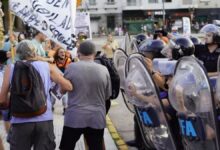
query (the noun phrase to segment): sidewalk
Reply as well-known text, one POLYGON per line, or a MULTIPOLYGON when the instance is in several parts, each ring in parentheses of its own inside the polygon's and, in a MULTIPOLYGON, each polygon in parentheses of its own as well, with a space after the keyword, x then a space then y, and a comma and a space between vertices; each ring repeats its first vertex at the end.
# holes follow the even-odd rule
MULTIPOLYGON (((63 125, 63 120, 64 118, 62 114, 62 105, 60 101, 57 101, 55 106, 54 119, 54 130, 56 138, 56 150, 59 150, 59 146, 62 133, 63 125)), ((109 129, 105 129, 104 137, 106 148, 106 150, 118 150, 108 130, 109 129)), ((5 150, 9 150, 9 145, 6 141, 6 136, 7 136, 4 129, 3 122, 1 119, 0 124, 0 136, 3 140, 4 145, 5 149, 5 150)), ((78 142, 76 146, 75 150, 85 150, 84 142, 82 136, 81 138, 78 142)))

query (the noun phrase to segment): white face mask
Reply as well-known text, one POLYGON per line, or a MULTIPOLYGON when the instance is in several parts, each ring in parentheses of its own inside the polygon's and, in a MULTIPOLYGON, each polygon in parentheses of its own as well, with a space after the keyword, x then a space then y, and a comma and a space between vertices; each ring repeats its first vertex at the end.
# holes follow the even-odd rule
POLYGON ((213 33, 209 32, 207 34, 206 32, 205 39, 205 43, 208 44, 212 44, 213 42, 213 33))

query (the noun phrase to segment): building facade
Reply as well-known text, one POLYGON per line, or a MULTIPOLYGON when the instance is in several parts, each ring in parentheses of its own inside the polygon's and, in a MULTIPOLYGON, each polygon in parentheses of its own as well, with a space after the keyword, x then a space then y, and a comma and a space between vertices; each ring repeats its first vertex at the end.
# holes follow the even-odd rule
POLYGON ((220 5, 219 0, 199 0, 198 6, 198 10, 197 8, 194 13, 195 17, 195 20, 199 22, 209 22, 209 23, 213 21, 211 20, 220 20, 220 5))
POLYGON ((76 8, 79 10, 77 11, 83 10, 88 11, 90 12, 91 26, 93 34, 108 33, 114 31, 115 27, 123 26, 122 25, 122 5, 121 1, 111 0, 85 0, 80 7, 76 8))
MULTIPOLYGON (((92 33, 97 34, 101 32, 110 33, 108 32, 114 31, 115 27, 124 26, 124 22, 130 20, 135 21, 149 19, 158 21, 160 26, 166 26, 169 30, 172 26, 176 26, 180 27, 181 23, 182 17, 189 17, 193 24, 197 23, 201 24, 210 23, 215 19, 220 20, 220 5, 219 0, 82 0, 82 5, 76 9, 81 10, 85 10, 90 12, 92 33)), ((8 17, 8 0, 2 0, 3 4, 3 9, 5 13, 4 22, 6 31, 9 26, 8 23, 9 18, 8 17)), ((22 21, 17 18, 15 21, 15 29, 22 29, 23 27, 22 21)))
POLYGON ((201 24, 206 23, 210 23, 215 19, 220 19, 220 4, 217 2, 220 0, 122 0, 118 1, 114 0, 87 0, 87 10, 90 12, 93 31, 95 32, 99 31, 102 26, 107 30, 113 30, 115 26, 121 25, 128 20, 143 20, 147 19, 156 20, 159 22, 159 26, 165 26, 168 30, 173 26, 181 27, 182 23, 182 17, 190 17, 192 24, 198 23, 201 24))

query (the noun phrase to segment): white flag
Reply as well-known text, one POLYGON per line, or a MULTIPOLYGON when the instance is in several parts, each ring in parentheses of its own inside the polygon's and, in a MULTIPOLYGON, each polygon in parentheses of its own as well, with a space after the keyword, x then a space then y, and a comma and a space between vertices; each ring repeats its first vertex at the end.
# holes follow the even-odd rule
POLYGON ((75 46, 75 36, 74 27, 75 23, 76 7, 76 1, 74 0, 10 0, 10 9, 16 16, 20 17, 23 21, 29 25, 30 25, 39 31, 45 34, 49 38, 58 43, 63 47, 69 50, 72 50, 75 46))

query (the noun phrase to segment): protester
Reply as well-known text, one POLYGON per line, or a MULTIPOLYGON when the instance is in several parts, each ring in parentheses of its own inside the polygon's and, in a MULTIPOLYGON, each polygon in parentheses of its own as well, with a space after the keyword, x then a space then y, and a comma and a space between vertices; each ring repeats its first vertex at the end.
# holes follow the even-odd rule
POLYGON ((119 48, 118 42, 115 40, 111 34, 109 34, 107 38, 107 40, 105 44, 104 44, 102 48, 103 48, 105 55, 106 53, 107 58, 113 58, 113 54, 116 49, 119 48))
POLYGON ((54 57, 47 58, 46 56, 46 52, 43 46, 43 42, 47 41, 46 40, 46 36, 42 33, 38 31, 35 31, 34 36, 34 40, 33 38, 32 42, 36 50, 37 56, 38 54, 37 58, 38 60, 45 61, 52 63, 54 61, 53 58, 54 57))
POLYGON ((20 42, 26 39, 25 34, 22 32, 21 31, 18 35, 18 42, 20 42))
MULTIPOLYGON (((69 80, 64 79, 62 75, 59 74, 54 66, 48 64, 47 62, 35 61, 37 58, 36 50, 31 41, 25 40, 18 44, 16 53, 19 59, 23 62, 28 61, 32 61, 31 64, 39 74, 39 76, 43 82, 42 84, 46 95, 46 110, 43 114, 33 117, 24 118, 18 117, 12 114, 11 122, 12 126, 9 134, 10 150, 30 150, 33 145, 33 149, 42 150, 46 150, 50 149, 51 150, 55 149, 55 143, 54 139, 55 139, 53 128, 53 117, 51 107, 50 97, 49 92, 51 80, 61 86, 63 90, 68 91, 73 89, 72 85, 69 80)), ((12 64, 7 66, 4 73, 3 83, 0 95, 0 105, 8 103, 8 96, 12 80, 12 78, 17 76, 13 74, 15 65, 12 64)), ((17 108, 22 106, 18 105, 17 108)), ((12 107, 10 105, 10 110, 12 107)))
POLYGON ((76 143, 79 139, 83 133, 87 143, 90 150, 102 150, 103 139, 104 129, 106 125, 105 115, 106 115, 105 101, 110 98, 111 94, 111 85, 110 76, 108 70, 103 66, 94 62, 94 58, 96 53, 95 46, 92 42, 86 41, 81 43, 78 50, 78 53, 80 61, 75 63, 72 63, 66 68, 64 76, 71 81, 74 86, 74 90, 68 93, 68 107, 66 110, 65 114, 63 132, 60 145, 60 150, 65 150, 74 149, 76 143))
POLYGON ((67 55, 67 51, 64 49, 60 47, 59 50, 58 48, 54 55, 54 61, 57 67, 64 73, 64 72, 67 67, 71 62, 71 58, 67 55))
POLYGON ((50 41, 50 48, 52 49, 48 50, 48 57, 54 57, 55 54, 58 49, 62 47, 56 43, 52 41, 50 41))
MULTIPOLYGON (((66 50, 62 49, 64 48, 59 48, 56 52, 54 56, 54 62, 55 64, 62 73, 64 73, 64 72, 67 67, 72 61, 66 54, 66 50)), ((64 114, 67 107, 67 95, 65 94, 62 98, 63 108, 64 106, 63 111, 64 114)), ((55 99, 52 97, 51 96, 52 101, 52 105, 56 104, 55 103, 55 99)))

